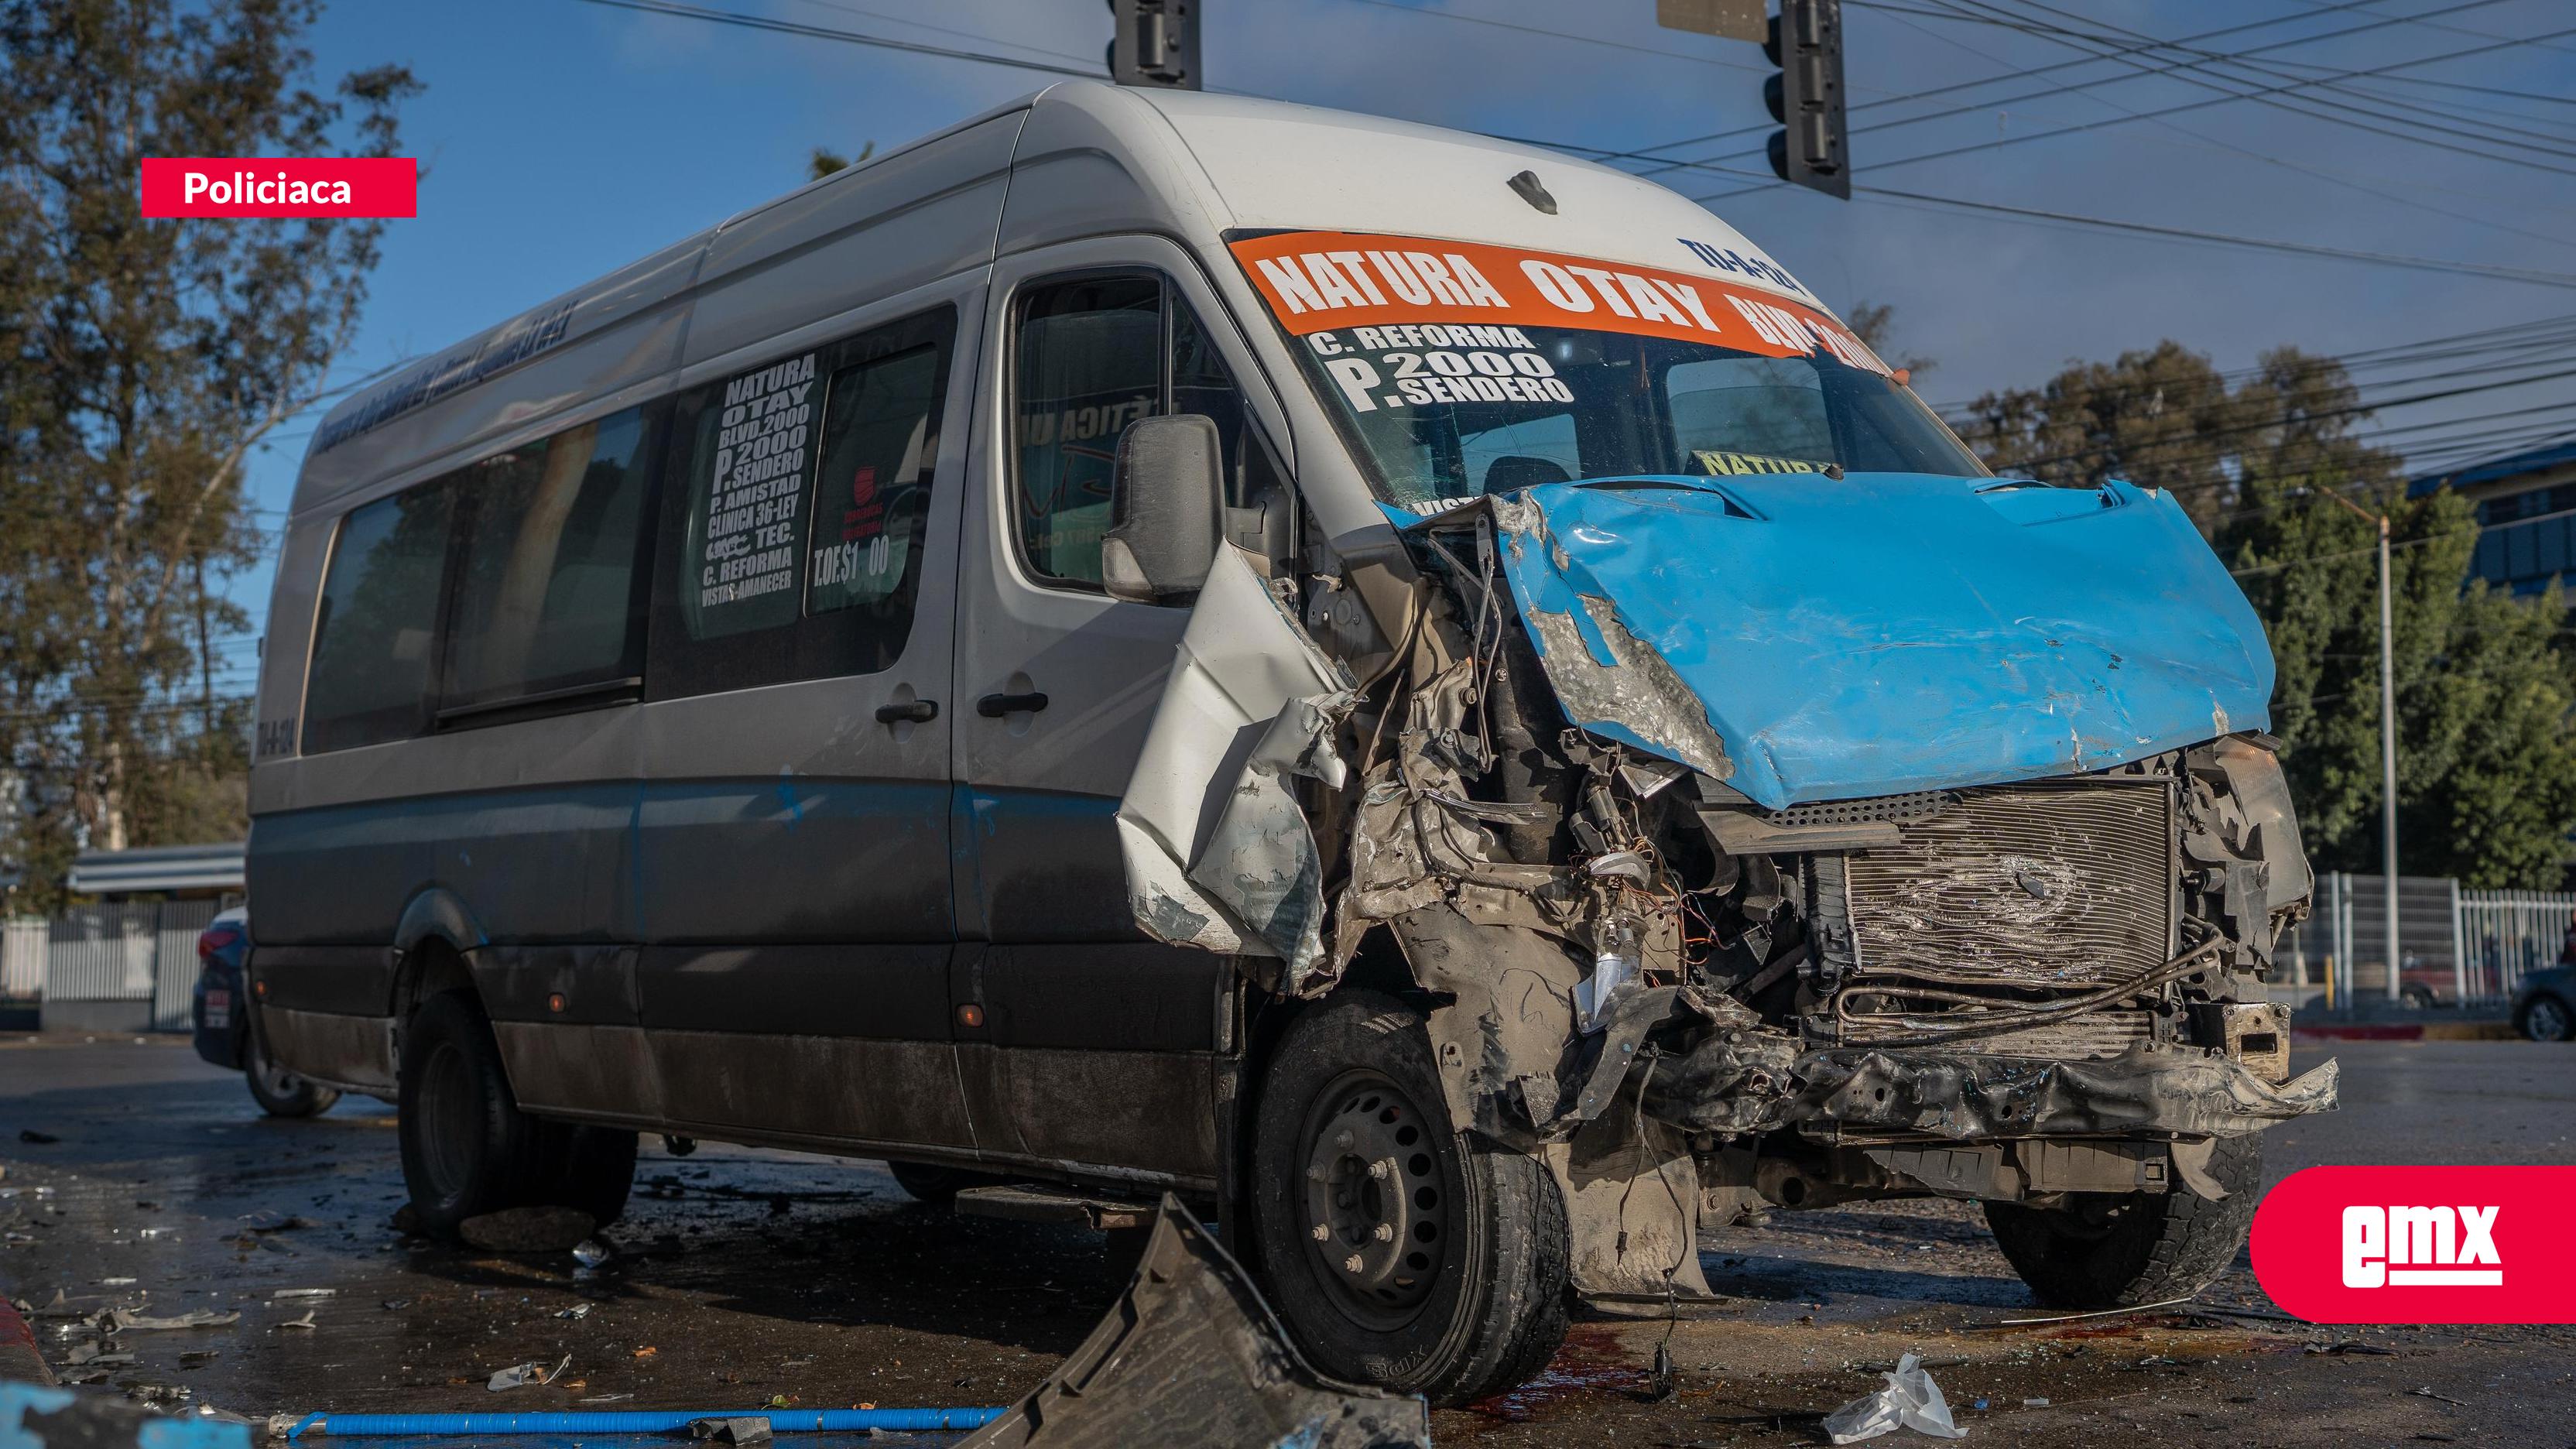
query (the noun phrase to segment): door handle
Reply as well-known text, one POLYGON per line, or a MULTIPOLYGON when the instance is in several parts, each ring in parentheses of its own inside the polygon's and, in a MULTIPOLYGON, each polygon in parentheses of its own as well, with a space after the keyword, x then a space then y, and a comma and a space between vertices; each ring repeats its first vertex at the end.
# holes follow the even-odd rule
POLYGON ((927 723, 935 720, 938 714, 938 702, 924 699, 880 705, 874 713, 879 723, 892 724, 902 722, 927 723))
POLYGON ((1000 693, 983 695, 977 702, 977 712, 985 718, 1000 718, 1010 713, 1042 711, 1048 706, 1049 698, 1044 692, 1032 692, 1023 693, 1000 693))

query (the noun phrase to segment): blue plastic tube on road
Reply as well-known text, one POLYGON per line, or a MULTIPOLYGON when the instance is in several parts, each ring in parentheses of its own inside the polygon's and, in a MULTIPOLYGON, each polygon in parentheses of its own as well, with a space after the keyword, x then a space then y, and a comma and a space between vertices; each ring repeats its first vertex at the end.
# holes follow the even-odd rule
POLYGON ((287 1433, 290 1442, 310 1432, 329 1437, 393 1437, 463 1435, 610 1434, 675 1434, 702 1420, 765 1419, 774 1434, 798 1432, 852 1432, 872 1429, 899 1432, 978 1429, 1007 1411, 999 1407, 874 1409, 538 1412, 514 1413, 308 1414, 287 1433))

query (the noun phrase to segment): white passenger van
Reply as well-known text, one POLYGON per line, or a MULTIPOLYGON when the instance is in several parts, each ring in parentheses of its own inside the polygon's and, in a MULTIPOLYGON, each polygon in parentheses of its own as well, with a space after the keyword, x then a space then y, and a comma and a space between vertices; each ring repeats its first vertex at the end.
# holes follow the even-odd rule
POLYGON ((923 1197, 1000 1180, 1183 1198, 1213 1213, 1304 1348, 1330 1373, 1459 1401, 1520 1381, 1554 1351, 1571 1303, 1658 1314, 1703 1295, 1696 1233, 1743 1205, 1934 1193, 1986 1202, 2016 1266, 2059 1302, 2188 1293, 2242 1241, 2256 1128, 2332 1102, 2332 1076, 2286 1079, 2286 1021, 2261 995, 2275 930, 2305 908, 2307 872, 2264 735, 2272 666, 2251 615, 2170 498, 1995 479, 1792 274, 1707 212, 1634 176, 1468 135, 1268 102, 1068 83, 804 187, 518 316, 347 400, 314 433, 294 499, 268 625, 252 784, 256 1030, 280 1066, 330 1087, 399 1096, 405 1181, 427 1230, 529 1202, 620 1212, 640 1131, 888 1158, 923 1197))

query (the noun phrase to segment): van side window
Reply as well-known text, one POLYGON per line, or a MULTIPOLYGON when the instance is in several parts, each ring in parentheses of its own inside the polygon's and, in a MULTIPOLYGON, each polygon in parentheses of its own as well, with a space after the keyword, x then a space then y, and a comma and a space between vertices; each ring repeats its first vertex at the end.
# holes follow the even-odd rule
POLYGON ((649 674, 651 698, 669 698, 806 679, 876 672, 894 666, 909 635, 920 576, 955 326, 954 309, 943 308, 847 340, 765 363, 683 396, 672 448, 681 486, 669 490, 665 533, 673 540, 655 602, 649 674))
POLYGON ((307 682, 301 750, 308 755, 410 737, 425 728, 435 685, 437 627, 448 543, 451 491, 443 479, 354 509, 340 523, 318 604, 312 662, 307 682))
POLYGON ((1164 413, 1208 415, 1219 428, 1231 507, 1256 510, 1285 494, 1282 472, 1256 428, 1246 427, 1247 407, 1237 385, 1192 309, 1159 275, 1091 276, 1037 284, 1023 293, 1016 316, 1011 477, 1022 555, 1028 570, 1045 581, 1097 591, 1101 581, 1100 545, 1111 520, 1113 468, 1119 438, 1129 423, 1164 413))
POLYGON ((648 524, 644 411, 637 407, 472 465, 460 475, 460 554, 443 705, 456 709, 630 678, 641 673, 641 618, 645 600, 636 587, 637 561, 648 524))
POLYGON ((1014 378, 1014 493, 1024 558, 1029 569, 1043 579, 1098 588, 1101 582, 1100 547, 1110 520, 1112 471, 1119 437, 1130 423, 1164 410, 1163 285, 1157 276, 1082 278, 1042 285, 1025 294, 1019 310, 1014 378))
POLYGON ((807 591, 808 614, 896 602, 918 580, 910 556, 924 530, 933 460, 939 445, 938 413, 941 358, 937 347, 926 346, 847 368, 833 376, 828 392, 807 591))

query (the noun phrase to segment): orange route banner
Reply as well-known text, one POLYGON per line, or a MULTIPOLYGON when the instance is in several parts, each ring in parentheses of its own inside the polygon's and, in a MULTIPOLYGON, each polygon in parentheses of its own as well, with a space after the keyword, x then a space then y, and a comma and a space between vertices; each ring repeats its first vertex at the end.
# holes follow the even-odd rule
POLYGON ((1229 247, 1282 326, 1300 338, 1336 328, 1438 325, 1544 326, 1625 333, 1707 343, 1761 356, 1805 356, 1821 347, 1845 365, 1887 375, 1889 367, 1841 323, 1813 307, 1766 292, 1703 276, 1505 246, 1382 235, 1313 231, 1274 234, 1234 241, 1229 247))

